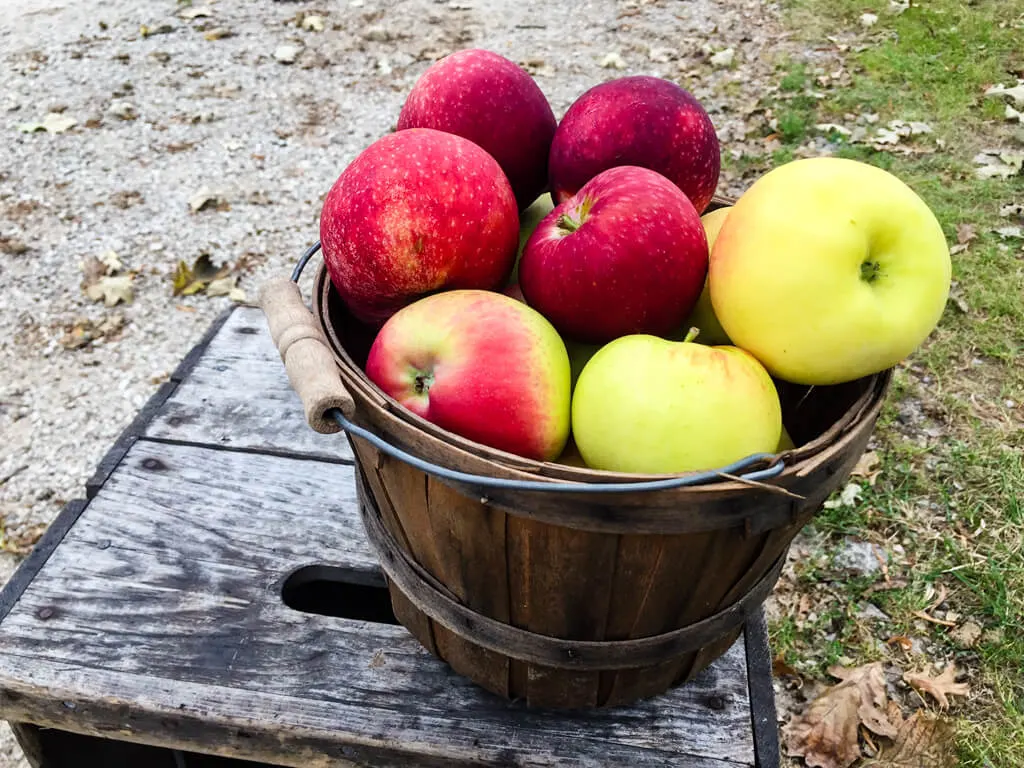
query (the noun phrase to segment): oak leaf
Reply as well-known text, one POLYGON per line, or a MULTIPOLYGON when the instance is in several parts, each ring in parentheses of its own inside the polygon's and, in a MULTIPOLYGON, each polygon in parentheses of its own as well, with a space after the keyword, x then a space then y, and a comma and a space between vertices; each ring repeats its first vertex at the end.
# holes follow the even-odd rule
POLYGON ((895 737, 891 746, 885 748, 877 758, 866 763, 863 768, 954 768, 957 763, 952 742, 952 729, 950 723, 943 719, 918 711, 903 723, 895 737))
POLYGON ((806 711, 792 720, 783 730, 789 754, 802 756, 810 768, 847 768, 862 756, 858 741, 858 728, 861 724, 874 733, 892 738, 898 734, 898 724, 893 722, 888 705, 885 680, 880 661, 854 668, 831 667, 828 672, 842 681, 838 684, 829 688, 811 703, 806 711))
POLYGON ((950 664, 939 676, 933 677, 925 673, 904 673, 903 678, 906 682, 921 693, 926 693, 932 696, 937 702, 942 710, 949 707, 949 695, 969 696, 969 685, 965 683, 956 683, 955 679, 957 672, 954 664, 950 664))

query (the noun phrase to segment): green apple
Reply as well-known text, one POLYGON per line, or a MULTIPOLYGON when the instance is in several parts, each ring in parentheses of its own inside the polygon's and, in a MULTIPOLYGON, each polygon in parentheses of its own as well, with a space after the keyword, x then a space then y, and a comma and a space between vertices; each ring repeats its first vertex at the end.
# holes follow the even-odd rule
POLYGON ((509 285, 518 285, 518 271, 519 259, 522 255, 523 250, 527 241, 541 221, 553 210, 554 205, 550 194, 546 192, 541 195, 525 210, 519 215, 520 224, 518 248, 516 262, 509 280, 509 285))
POLYGON ((783 424, 779 442, 775 452, 779 453, 790 450, 795 449, 796 446, 790 435, 783 424))
POLYGON ((755 453, 774 453, 780 441, 782 424, 779 398, 772 379, 754 356, 733 346, 709 346, 692 343, 694 328, 683 342, 647 335, 622 336, 601 348, 586 365, 579 378, 572 402, 572 430, 577 448, 587 465, 596 469, 635 473, 674 473, 718 468, 755 453))
POLYGON ((590 344, 563 338, 570 361, 571 385, 574 389, 580 374, 587 363, 601 347, 603 345, 597 344, 590 344))
MULTIPOLYGON (((704 287, 692 312, 683 328, 697 327, 700 331, 697 341, 701 343, 711 345, 730 345, 731 341, 715 315, 710 295, 708 282, 706 279, 704 287)), ((708 242, 709 253, 732 207, 723 207, 704 214, 701 219, 708 242)))
POLYGON ((713 310, 733 343, 755 355, 776 378, 806 385, 827 385, 852 380, 892 367, 913 352, 936 327, 948 299, 951 276, 950 253, 940 225, 926 203, 895 175, 868 164, 841 158, 821 157, 792 161, 763 175, 734 205, 716 240, 710 259, 709 281, 713 310))

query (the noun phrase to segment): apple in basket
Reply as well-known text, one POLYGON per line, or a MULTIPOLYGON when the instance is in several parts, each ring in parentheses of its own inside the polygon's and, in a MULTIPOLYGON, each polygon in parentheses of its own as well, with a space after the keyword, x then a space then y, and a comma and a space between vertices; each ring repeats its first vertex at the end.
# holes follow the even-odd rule
POLYGON ((552 143, 549 161, 549 182, 555 202, 562 202, 579 191, 583 185, 603 171, 614 166, 631 165, 649 168, 667 177, 688 196, 699 213, 707 207, 716 189, 720 171, 720 148, 714 126, 703 107, 689 92, 669 80, 648 76, 631 76, 604 82, 585 92, 571 105, 560 122, 552 143))
POLYGON ((505 294, 478 290, 451 290, 425 297, 398 311, 383 325, 371 348, 365 370, 368 378, 407 409, 447 430, 491 447, 540 461, 552 460, 562 452, 568 438, 570 413, 570 367, 565 345, 551 324, 535 310, 505 294))
POLYGON ((829 385, 860 378, 893 366, 915 350, 933 330, 942 315, 950 289, 951 265, 949 250, 941 226, 924 201, 895 175, 865 163, 830 156, 792 161, 773 170, 757 180, 733 206, 715 242, 710 259, 709 285, 714 312, 732 341, 758 358, 775 377, 803 385, 829 385))
POLYGON ((575 443, 586 464, 595 469, 635 473, 674 473, 712 469, 727 465, 755 453, 774 453, 779 446, 782 429, 780 400, 771 377, 754 357, 737 347, 693 344, 692 333, 683 341, 673 341, 649 335, 633 335, 619 338, 600 349, 585 366, 577 382, 572 403, 572 430, 575 443))
MULTIPOLYGON (((731 342, 714 313, 708 282, 706 281, 704 287, 690 316, 685 323, 679 337, 685 336, 686 331, 693 326, 699 329, 698 342, 709 345, 727 345, 731 342)), ((731 209, 730 207, 723 207, 704 214, 701 219, 708 242, 709 252, 713 248, 715 240, 731 209)))
POLYGON ((529 206, 546 187, 548 156, 557 121, 546 97, 531 76, 520 66, 499 54, 481 49, 467 49, 450 54, 431 65, 420 77, 408 95, 397 122, 398 131, 415 127, 431 128, 456 134, 475 142, 495 158, 509 179, 521 211, 529 206))
POLYGON ((343 171, 327 195, 321 212, 320 231, 325 266, 340 297, 357 320, 378 326, 395 311, 428 293, 453 288, 497 289, 507 282, 516 255, 519 223, 515 199, 505 174, 490 155, 470 140, 437 130, 416 128, 389 134, 372 143, 343 171))
POLYGON ((640 333, 664 335, 679 327, 694 305, 704 285, 708 259, 707 240, 698 213, 688 198, 665 177, 644 167, 622 166, 603 171, 547 215, 527 242, 519 264, 519 284, 528 304, 545 316, 566 338, 589 343, 602 343, 627 334, 640 333))

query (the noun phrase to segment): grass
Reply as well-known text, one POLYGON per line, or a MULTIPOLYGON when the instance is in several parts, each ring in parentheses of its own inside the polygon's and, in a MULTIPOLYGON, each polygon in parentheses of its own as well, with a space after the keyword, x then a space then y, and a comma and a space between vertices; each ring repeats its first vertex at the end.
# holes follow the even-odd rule
POLYGON ((787 0, 786 20, 809 44, 820 45, 830 38, 850 47, 840 55, 849 78, 822 81, 823 71, 804 61, 783 62, 778 71, 778 90, 764 99, 775 118, 776 148, 762 156, 741 158, 732 170, 754 173, 824 148, 808 148, 825 122, 874 131, 894 120, 927 122, 933 132, 901 141, 916 154, 883 152, 830 131, 824 150, 885 168, 907 182, 933 209, 951 244, 957 244, 958 226, 972 225, 976 236, 954 259, 954 297, 931 339, 900 368, 876 433, 883 472, 855 506, 822 511, 812 528, 829 552, 848 534, 903 549, 903 559, 890 565, 891 576, 906 583, 900 588, 871 592, 875 579, 850 580, 834 572, 827 558, 800 564, 796 589, 822 597, 820 615, 802 623, 789 614, 772 625, 773 646, 790 663, 821 677, 835 660, 858 663, 886 657, 905 665, 913 663, 856 615, 868 598, 890 617, 886 633, 926 638, 942 656, 968 671, 973 697, 955 709, 960 763, 967 768, 997 768, 1020 765, 1024 746, 1024 547, 1024 301, 1024 241, 1000 238, 993 230, 1016 222, 1000 217, 1000 206, 1024 200, 1024 178, 981 180, 971 159, 989 147, 1024 148, 1024 129, 1003 119, 1004 101, 984 97, 984 89, 996 83, 1014 84, 1024 73, 1024 0, 916 0, 902 15, 891 11, 889 0, 787 0), (944 588, 946 608, 982 627, 981 639, 965 648, 945 626, 924 625, 913 613, 927 609, 944 588), (909 403, 922 423, 905 424, 900 407, 909 403), (878 15, 878 23, 865 30, 859 21, 865 11, 878 15), (878 115, 877 123, 857 122, 860 115, 878 115))

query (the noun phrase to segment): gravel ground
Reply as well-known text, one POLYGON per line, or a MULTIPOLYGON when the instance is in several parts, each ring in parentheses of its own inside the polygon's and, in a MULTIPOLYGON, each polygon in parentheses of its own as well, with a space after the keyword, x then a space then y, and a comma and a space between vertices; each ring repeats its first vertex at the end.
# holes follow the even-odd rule
MULTIPOLYGON (((534 74, 559 117, 586 87, 624 74, 652 74, 682 81, 704 102, 728 151, 739 150, 778 57, 788 52, 771 4, 753 0, 672 0, 553 3, 534 0, 357 0, 309 2, 242 0, 179 2, 172 0, 4 0, 0 28, 0 282, 0 521, 5 550, 25 550, 66 502, 84 493, 84 483, 109 445, 231 298, 171 295, 175 266, 207 254, 214 263, 230 263, 251 300, 266 277, 283 274, 301 249, 316 238, 320 203, 335 178, 356 153, 392 127, 409 87, 432 60, 462 47, 487 47, 523 64, 534 74), (84 262, 112 250, 120 256, 120 276, 130 276, 134 300, 111 307, 90 299, 82 289, 84 262), (76 122, 66 131, 23 133, 18 126, 42 122, 49 112, 76 122), (195 212, 189 202, 205 189, 208 205, 195 212)), ((5 727, 0 733, 0 767, 23 765, 5 727)), ((19 555, 0 552, 0 584, 12 573, 19 555)), ((724 177, 719 191, 738 194, 743 181, 724 177)))

